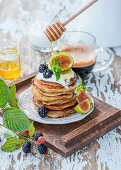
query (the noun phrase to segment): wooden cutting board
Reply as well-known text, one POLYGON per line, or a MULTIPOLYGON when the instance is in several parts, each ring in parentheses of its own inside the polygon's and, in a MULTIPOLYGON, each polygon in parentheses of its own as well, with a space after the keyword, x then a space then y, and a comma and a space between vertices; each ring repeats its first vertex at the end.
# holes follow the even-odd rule
MULTIPOLYGON (((52 125, 42 124, 35 122, 34 124, 36 128, 36 131, 41 132, 44 134, 46 141, 46 145, 50 148, 54 150, 56 152, 60 154, 64 157, 66 157, 70 155, 76 151, 83 148, 85 146, 94 141, 108 132, 120 125, 121 125, 121 111, 118 109, 109 105, 106 103, 94 97, 95 103, 94 111, 88 116, 84 119, 80 121, 74 123, 63 125, 52 125)), ((9 86, 10 86, 14 83, 16 84, 17 94, 17 95, 29 87, 30 87, 32 78, 37 74, 35 73, 32 74, 27 76, 16 81, 11 83, 9 86)))

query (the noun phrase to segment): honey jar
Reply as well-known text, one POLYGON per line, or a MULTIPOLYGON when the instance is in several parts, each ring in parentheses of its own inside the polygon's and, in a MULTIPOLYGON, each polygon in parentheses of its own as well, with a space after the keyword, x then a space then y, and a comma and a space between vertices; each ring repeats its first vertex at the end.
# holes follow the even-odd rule
POLYGON ((9 80, 11 81, 17 79, 19 77, 21 69, 20 60, 20 56, 18 51, 17 44, 14 42, 5 42, 1 44, 0 47, 0 77, 3 77, 1 78, 9 80))

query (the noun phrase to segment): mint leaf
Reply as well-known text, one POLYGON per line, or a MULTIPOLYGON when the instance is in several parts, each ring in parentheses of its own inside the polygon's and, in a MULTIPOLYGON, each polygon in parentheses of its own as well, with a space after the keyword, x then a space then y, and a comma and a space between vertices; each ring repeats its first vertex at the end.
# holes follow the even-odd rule
POLYGON ((61 75, 60 72, 55 72, 56 80, 59 80, 61 75))
POLYGON ((84 91, 85 93, 86 91, 86 86, 83 86, 82 84, 82 80, 80 76, 78 74, 79 82, 77 88, 77 92, 79 89, 83 89, 84 91))
POLYGON ((78 74, 79 81, 78 86, 81 86, 82 84, 82 80, 80 76, 78 74))
POLYGON ((3 150, 1 151, 10 152, 14 151, 21 147, 24 142, 25 142, 27 141, 22 139, 16 138, 10 138, 12 139, 8 139, 2 147, 1 149, 3 150))
POLYGON ((10 96, 9 103, 11 107, 19 107, 17 105, 16 92, 16 88, 15 84, 13 84, 10 89, 10 96))
POLYGON ((61 72, 61 68, 57 59, 55 57, 54 59, 54 63, 52 67, 54 73, 56 77, 56 80, 59 80, 60 78, 61 72))
POLYGON ((56 54, 60 53, 57 49, 56 54))
POLYGON ((3 123, 5 127, 16 132, 21 132, 27 130, 28 130, 30 122, 30 121, 27 117, 23 111, 17 108, 5 108, 3 111, 3 123))
POLYGON ((3 137, 7 139, 12 138, 17 136, 14 134, 5 132, 3 135, 3 137))
POLYGON ((82 86, 82 88, 84 91, 85 93, 87 88, 85 87, 87 86, 82 86))
POLYGON ((10 92, 8 87, 5 82, 1 79, 0 80, 0 108, 4 108, 6 105, 10 97, 10 92))
POLYGON ((29 135, 31 138, 34 134, 35 128, 33 124, 33 120, 32 122, 29 126, 29 135))

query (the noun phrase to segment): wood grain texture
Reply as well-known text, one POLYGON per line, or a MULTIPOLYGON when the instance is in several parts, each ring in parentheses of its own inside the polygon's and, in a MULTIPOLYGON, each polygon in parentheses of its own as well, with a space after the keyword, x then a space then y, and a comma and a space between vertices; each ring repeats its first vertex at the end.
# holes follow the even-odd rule
MULTIPOLYGON (((94 141, 101 136, 102 136, 111 130, 115 127, 117 127, 121 122, 121 112, 120 110, 105 103, 100 100, 95 98, 95 104, 94 111, 87 117, 83 120, 73 123, 65 125, 52 125, 42 124, 35 122, 36 131, 41 131, 45 137, 46 141, 46 145, 58 153, 65 157, 66 157, 74 153, 79 149, 81 149, 85 146, 93 141, 94 141)), ((17 94, 17 95, 24 90, 30 86, 33 78, 37 73, 33 73, 33 74, 27 76, 9 84, 9 88, 14 82, 16 84, 17 94)))

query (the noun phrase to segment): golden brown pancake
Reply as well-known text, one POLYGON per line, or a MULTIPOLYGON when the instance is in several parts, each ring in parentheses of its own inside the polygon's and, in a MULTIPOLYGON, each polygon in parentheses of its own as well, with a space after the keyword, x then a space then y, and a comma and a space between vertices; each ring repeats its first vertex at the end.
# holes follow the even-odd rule
POLYGON ((31 87, 31 91, 34 97, 41 101, 42 102, 56 101, 59 100, 63 100, 67 99, 65 100, 72 98, 74 94, 75 93, 65 94, 58 95, 56 96, 57 95, 53 96, 48 96, 44 95, 40 92, 38 87, 36 85, 32 85, 31 87))
POLYGON ((53 101, 44 102, 46 101, 41 102, 45 105, 49 105, 58 104, 63 104, 69 102, 74 99, 75 99, 75 94, 71 97, 73 98, 67 99, 59 100, 53 101))
POLYGON ((67 108, 63 110, 58 111, 50 110, 49 110, 47 115, 48 117, 57 118, 62 117, 66 117, 74 113, 75 113, 75 111, 73 107, 71 108, 67 108))
MULTIPOLYGON (((46 93, 60 93, 64 92, 62 93, 71 92, 75 91, 76 87, 76 81, 74 82, 72 82, 74 83, 70 85, 69 88, 64 88, 63 86, 61 87, 62 86, 57 87, 59 86, 54 86, 46 84, 44 84, 39 80, 35 78, 34 77, 33 82, 37 87, 38 85, 38 88, 42 91, 46 93)), ((53 83, 52 81, 51 83, 53 83)))
POLYGON ((69 115, 75 112, 74 109, 75 104, 76 106, 76 97, 75 93, 76 85, 76 75, 75 73, 74 78, 71 78, 69 82, 71 82, 70 83, 67 88, 60 84, 55 82, 51 82, 42 80, 38 80, 36 76, 32 81, 31 90, 31 91, 33 95, 33 99, 32 100, 34 107, 38 110, 39 107, 44 106, 48 109, 48 115, 46 116, 55 118, 60 117, 64 117, 69 115))
POLYGON ((43 105, 41 101, 37 99, 33 96, 32 99, 32 103, 38 106, 38 107, 42 107, 43 105))
MULTIPOLYGON (((64 104, 60 104, 48 105, 44 105, 45 107, 51 110, 62 110, 66 108, 74 106, 77 102, 76 103, 76 99, 75 99, 71 100, 71 101, 64 104)), ((43 105, 41 101, 36 99, 37 98, 33 97, 32 102, 38 106, 41 107, 43 105)))
MULTIPOLYGON (((34 81, 35 79, 42 84, 48 85, 56 87, 60 88, 58 87, 63 88, 64 88, 64 86, 56 82, 51 82, 42 80, 38 80, 35 76, 34 81)), ((71 86, 76 80, 76 74, 74 72, 74 78, 72 78, 71 77, 70 82, 69 86, 71 86)), ((39 83, 38 82, 38 84, 39 84, 39 83)))
MULTIPOLYGON (((68 107, 68 108, 61 110, 48 110, 48 112, 47 116, 53 118, 65 117, 70 115, 74 113, 75 113, 75 111, 73 107, 68 107)), ((37 111, 39 107, 35 104, 34 105, 34 106, 37 111)))
POLYGON ((74 92, 65 92, 53 93, 55 92, 52 93, 44 92, 39 88, 40 93, 44 94, 42 95, 51 96, 55 96, 56 95, 57 96, 63 94, 70 94, 74 92))

